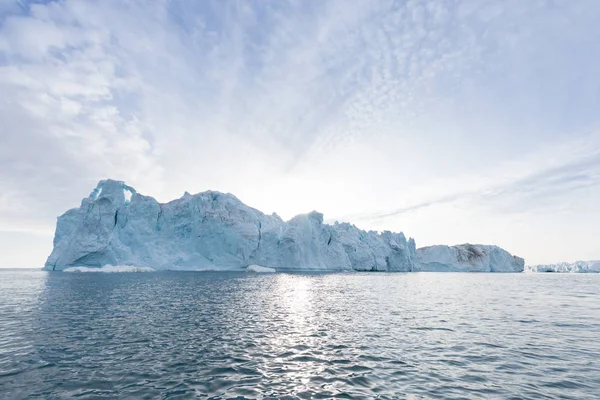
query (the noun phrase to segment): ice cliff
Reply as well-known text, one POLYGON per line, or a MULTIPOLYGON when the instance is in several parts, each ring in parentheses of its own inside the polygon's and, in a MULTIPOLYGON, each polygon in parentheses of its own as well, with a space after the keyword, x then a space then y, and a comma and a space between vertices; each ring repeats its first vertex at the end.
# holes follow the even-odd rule
POLYGON ((403 233, 363 231, 348 223, 327 224, 323 222, 323 215, 315 211, 297 216, 286 222, 275 214, 267 215, 244 204, 233 195, 210 191, 192 195, 187 193, 181 198, 162 205, 151 197, 138 194, 135 189, 120 181, 102 180, 88 198, 83 199, 79 208, 71 209, 58 218, 54 240, 54 248, 45 265, 46 270, 62 270, 69 267, 98 267, 108 265, 126 265, 150 267, 156 269, 195 270, 243 270, 250 265, 259 265, 279 271, 306 270, 413 271, 447 270, 452 271, 522 271, 522 263, 503 250, 494 246, 435 246, 417 250, 413 239, 407 240, 403 233))
POLYGON ((600 261, 577 261, 579 262, 569 263, 565 262, 556 264, 536 265, 530 265, 526 267, 526 272, 547 272, 570 273, 600 273, 600 261))

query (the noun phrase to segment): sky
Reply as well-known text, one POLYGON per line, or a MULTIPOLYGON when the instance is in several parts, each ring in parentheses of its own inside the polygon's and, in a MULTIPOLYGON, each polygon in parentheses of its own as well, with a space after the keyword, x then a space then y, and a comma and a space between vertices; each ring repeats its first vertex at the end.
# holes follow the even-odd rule
POLYGON ((0 267, 41 267, 51 250, 56 217, 79 204, 103 178, 123 180, 139 192, 166 201, 210 189, 234 194, 247 204, 266 213, 276 212, 286 219, 315 209, 324 213, 327 221, 348 221, 364 229, 401 231, 416 240, 417 246, 467 243, 496 244, 526 259, 528 264, 600 258, 600 2, 596 0, 542 0, 320 1, 68 0, 50 1, 0 0, 0 267))

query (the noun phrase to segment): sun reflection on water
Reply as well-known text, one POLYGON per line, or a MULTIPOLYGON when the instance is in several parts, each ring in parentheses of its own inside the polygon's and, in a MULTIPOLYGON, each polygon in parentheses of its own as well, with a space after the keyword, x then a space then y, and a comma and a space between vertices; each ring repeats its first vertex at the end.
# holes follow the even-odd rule
POLYGON ((282 311, 288 320, 299 329, 306 326, 311 317, 312 310, 311 303, 311 296, 310 292, 312 280, 304 276, 284 275, 278 275, 277 284, 277 294, 281 301, 282 311))
POLYGON ((325 366, 317 351, 319 344, 323 339, 323 329, 317 321, 314 300, 319 280, 311 276, 281 274, 276 276, 276 283, 274 289, 274 298, 277 309, 276 313, 280 323, 280 331, 271 337, 271 346, 278 354, 264 366, 264 373, 268 376, 273 372, 280 374, 284 369, 288 383, 295 393, 300 393, 308 389, 311 383, 311 378, 322 375, 325 366))

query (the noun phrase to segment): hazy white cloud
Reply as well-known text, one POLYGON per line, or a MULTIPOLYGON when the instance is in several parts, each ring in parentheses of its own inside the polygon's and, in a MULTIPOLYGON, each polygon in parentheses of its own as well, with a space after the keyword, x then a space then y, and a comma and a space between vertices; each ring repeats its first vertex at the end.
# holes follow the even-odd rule
POLYGON ((108 177, 125 180, 140 191, 167 201, 184 193, 212 189, 232 192, 252 206, 287 217, 316 208, 332 219, 348 219, 365 228, 402 230, 420 243, 494 242, 535 261, 600 257, 596 221, 600 220, 600 135, 600 99, 599 4, 594 0, 495 1, 491 0, 441 1, 249 1, 60 1, 38 2, 0 0, 0 231, 52 232, 55 217, 88 193, 98 180, 108 177))

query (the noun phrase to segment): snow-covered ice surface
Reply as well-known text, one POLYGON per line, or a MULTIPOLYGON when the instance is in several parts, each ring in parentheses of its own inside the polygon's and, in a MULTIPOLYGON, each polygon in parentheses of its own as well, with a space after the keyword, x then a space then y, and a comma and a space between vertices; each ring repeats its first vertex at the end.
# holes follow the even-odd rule
POLYGON ((546 272, 569 273, 600 273, 600 260, 594 261, 580 261, 572 263, 563 262, 563 263, 540 265, 530 265, 526 266, 526 272, 546 272))
POLYGON ((265 267, 257 265, 249 265, 246 269, 247 272, 264 273, 274 273, 277 271, 273 268, 265 267))
POLYGON ((524 259, 513 255, 497 246, 464 244, 462 245, 452 246, 436 245, 417 249, 417 256, 415 260, 415 271, 458 272, 522 272, 524 269, 524 259))
POLYGON ((69 267, 63 270, 66 272, 73 272, 86 273, 90 272, 95 273, 110 273, 133 272, 154 272, 155 270, 149 267, 127 266, 117 266, 107 265, 102 267, 69 267))
POLYGON ((473 246, 484 254, 479 258, 463 260, 460 252, 445 246, 421 249, 418 256, 414 240, 406 238, 403 233, 365 231, 347 223, 325 224, 321 213, 315 211, 284 221, 276 214, 267 215, 244 204, 233 195, 212 191, 191 195, 186 192, 181 198, 162 204, 151 197, 142 195, 121 181, 102 180, 88 198, 83 199, 79 208, 71 209, 58 218, 54 240, 54 248, 45 265, 45 270, 60 270, 70 267, 97 267, 107 265, 142 265, 157 269, 186 270, 242 270, 249 265, 257 265, 282 271, 390 271, 463 270, 504 271, 516 270, 512 256, 495 246, 473 246))

